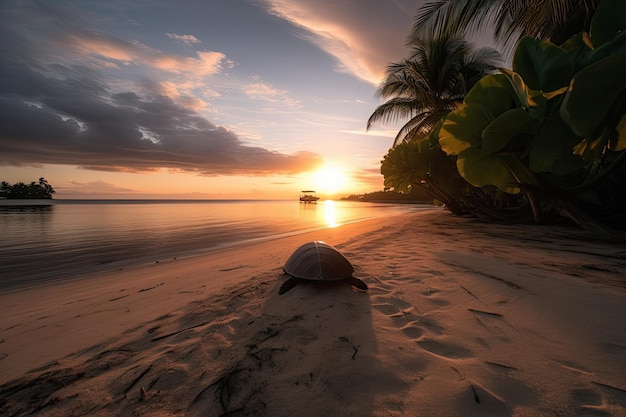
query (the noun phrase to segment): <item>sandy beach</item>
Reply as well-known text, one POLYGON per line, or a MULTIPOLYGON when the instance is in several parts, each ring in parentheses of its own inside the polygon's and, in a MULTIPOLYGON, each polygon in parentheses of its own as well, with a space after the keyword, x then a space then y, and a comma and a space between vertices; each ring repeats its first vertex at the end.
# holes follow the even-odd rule
POLYGON ((0 416, 552 416, 626 416, 626 245, 600 241, 576 228, 490 224, 436 210, 356 223, 185 259, 162 260, 152 265, 0 294, 0 416), (368 291, 360 291, 343 282, 329 285, 299 285, 281 296, 277 291, 286 278, 281 268, 298 245, 320 239, 338 248, 355 267, 354 276, 368 283, 368 291))

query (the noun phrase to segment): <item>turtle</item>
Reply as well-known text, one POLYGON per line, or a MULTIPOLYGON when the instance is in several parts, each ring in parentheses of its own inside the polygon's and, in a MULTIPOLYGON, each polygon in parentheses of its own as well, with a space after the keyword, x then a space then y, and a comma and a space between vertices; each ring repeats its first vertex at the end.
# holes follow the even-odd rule
POLYGON ((364 290, 368 289, 367 284, 361 280, 352 276, 354 268, 348 260, 334 247, 322 241, 314 241, 303 244, 295 250, 286 262, 283 268, 284 273, 291 277, 283 283, 279 290, 279 294, 283 294, 295 286, 299 281, 309 281, 328 282, 344 280, 357 288, 364 290))

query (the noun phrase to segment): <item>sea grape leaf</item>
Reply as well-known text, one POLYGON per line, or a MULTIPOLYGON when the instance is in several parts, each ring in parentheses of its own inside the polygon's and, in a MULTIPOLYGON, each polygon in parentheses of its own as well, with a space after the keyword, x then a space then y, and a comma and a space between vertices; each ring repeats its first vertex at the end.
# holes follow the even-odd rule
POLYGON ((620 31, 626 31, 626 2, 623 0, 602 0, 598 6, 591 21, 590 32, 590 36, 595 49, 612 40, 620 31))
POLYGON ((561 117, 580 138, 591 136, 600 125, 613 105, 614 101, 626 87, 626 78, 623 74, 626 67, 626 51, 611 56, 603 60, 585 68, 578 72, 571 81, 570 87, 561 105, 560 110, 561 117))
POLYGON ((515 93, 507 77, 501 74, 493 74, 482 77, 467 94, 464 100, 464 104, 478 104, 483 106, 488 112, 489 117, 494 119, 504 112, 519 104, 515 102, 515 93))
POLYGON ((471 147, 480 147, 482 142, 482 131, 488 126, 491 121, 487 110, 480 104, 465 104, 454 111, 448 114, 440 129, 438 138, 441 149, 449 155, 458 155, 462 152, 471 147))
POLYGON ((505 163, 496 154, 485 154, 476 148, 470 148, 459 155, 457 159, 457 167, 462 177, 471 184, 477 187, 492 185, 505 192, 511 194, 516 194, 520 192, 520 188, 516 185, 517 181, 505 163))
POLYGON ((438 136, 439 145, 448 155, 456 155, 471 147, 483 147, 483 131, 492 122, 509 110, 519 105, 516 100, 516 93, 507 76, 502 74, 484 76, 468 93, 464 101, 464 105, 447 115, 441 126, 438 136))
POLYGON ((521 75, 526 84, 532 89, 549 93, 559 89, 568 85, 574 70, 573 62, 567 51, 548 41, 528 37, 524 37, 519 43, 514 54, 512 69, 521 75))
POLYGON ((580 142, 581 138, 574 134, 566 124, 558 120, 548 120, 540 129, 537 133, 529 154, 529 167, 531 171, 538 173, 548 172, 562 175, 566 175, 575 171, 583 167, 584 163, 583 158, 579 155, 574 154, 574 147, 580 142))
POLYGON ((626 30, 615 36, 612 40, 608 42, 588 53, 582 63, 582 68, 593 64, 614 54, 626 51, 626 30))
POLYGON ((615 144, 611 148, 616 151, 621 151, 626 149, 626 115, 623 115, 617 125, 616 129, 618 136, 615 144))
POLYGON ((506 165, 509 170, 511 174, 515 179, 516 183, 523 184, 529 184, 539 186, 539 185, 534 176, 529 170, 525 163, 521 161, 519 157, 512 153, 502 153, 498 155, 499 159, 506 165))
POLYGON ((515 100, 518 106, 526 108, 531 116, 536 119, 541 119, 545 116, 546 108, 546 98, 537 90, 530 89, 521 76, 521 75, 513 71, 503 68, 501 75, 509 81, 515 100))
POLYGON ((568 53, 574 65, 574 73, 578 70, 587 57, 587 56, 593 49, 588 33, 583 31, 573 36, 559 46, 568 53))
POLYGON ((482 133, 482 149, 484 153, 496 153, 506 148, 514 137, 525 137, 534 131, 538 124, 537 120, 531 117, 525 109, 521 108, 516 108, 507 111, 502 114, 486 127, 482 133))

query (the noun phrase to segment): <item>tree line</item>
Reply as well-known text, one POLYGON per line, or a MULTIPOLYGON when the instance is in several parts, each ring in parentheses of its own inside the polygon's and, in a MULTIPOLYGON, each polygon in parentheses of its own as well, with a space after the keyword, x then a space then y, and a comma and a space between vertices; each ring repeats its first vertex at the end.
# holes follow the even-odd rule
POLYGON ((409 57, 389 65, 376 94, 385 101, 376 108, 367 123, 367 128, 386 122, 404 122, 381 164, 386 189, 404 192, 417 188, 424 190, 454 213, 474 215, 493 220, 526 223, 550 223, 565 218, 604 236, 621 238, 626 227, 626 79, 622 74, 626 64, 626 2, 621 0, 540 0, 487 2, 479 0, 442 0, 427 3, 419 9, 408 41, 409 57), (504 50, 512 52, 512 68, 503 68, 501 54, 493 48, 478 48, 464 39, 466 35, 484 28, 487 21, 495 28, 494 38, 504 50))
POLYGON ((16 183, 12 185, 5 181, 0 182, 0 199, 52 199, 52 195, 56 192, 43 176, 38 182, 32 182, 28 184, 21 182, 16 183))

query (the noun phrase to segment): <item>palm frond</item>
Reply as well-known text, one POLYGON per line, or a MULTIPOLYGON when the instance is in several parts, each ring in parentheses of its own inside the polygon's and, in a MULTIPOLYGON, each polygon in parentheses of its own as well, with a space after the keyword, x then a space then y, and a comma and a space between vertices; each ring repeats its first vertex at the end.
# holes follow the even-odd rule
POLYGON ((368 120, 367 130, 377 123, 393 123, 408 121, 399 131, 394 142, 397 143, 428 135, 435 125, 444 115, 457 108, 461 103, 470 86, 481 76, 494 71, 499 63, 500 57, 496 50, 488 49, 475 50, 474 45, 458 36, 447 35, 442 37, 424 36, 412 36, 409 45, 411 49, 409 57, 398 62, 389 64, 386 70, 385 77, 377 89, 376 95, 386 101, 377 107, 368 120))
POLYGON ((425 113, 414 118, 402 127, 402 128, 397 135, 394 141, 394 147, 403 142, 415 142, 420 143, 429 139, 430 134, 437 124, 450 110, 445 111, 441 111, 425 113))
POLYGON ((437 21, 439 17, 445 15, 450 7, 451 0, 439 0, 437 1, 431 1, 427 2, 418 9, 414 22, 412 30, 413 33, 420 34, 428 33, 428 29, 432 28, 433 22, 437 21))
POLYGON ((374 125, 378 123, 395 123, 401 120, 404 120, 408 118, 412 118, 416 111, 415 110, 416 106, 414 101, 401 98, 393 98, 382 104, 377 107, 368 120, 366 129, 369 130, 374 125))
POLYGON ((591 18, 601 0, 434 0, 426 3, 418 9, 413 26, 413 35, 422 36, 435 34, 436 37, 444 34, 462 36, 479 32, 484 25, 493 25, 495 38, 502 47, 509 49, 522 37, 526 35, 551 40, 556 43, 561 43, 581 30, 588 30, 591 18))

